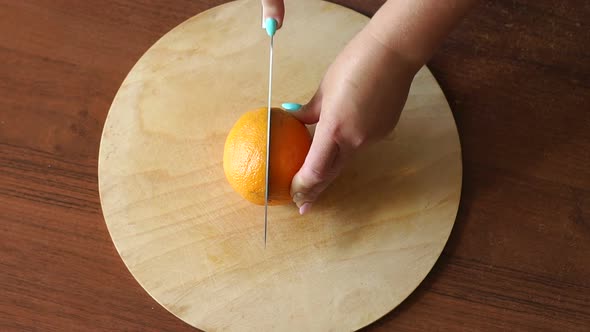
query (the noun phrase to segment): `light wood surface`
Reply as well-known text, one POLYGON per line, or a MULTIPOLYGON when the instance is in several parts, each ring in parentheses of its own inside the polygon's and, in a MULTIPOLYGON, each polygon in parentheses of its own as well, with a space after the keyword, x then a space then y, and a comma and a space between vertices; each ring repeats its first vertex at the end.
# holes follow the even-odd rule
MULTIPOLYGON (((154 299, 185 322, 205 331, 248 331, 277 330, 338 331, 360 329, 393 309, 417 287, 437 260, 451 231, 456 216, 461 190, 461 153, 456 127, 446 99, 429 71, 424 67, 416 77, 399 124, 390 137, 360 153, 307 216, 299 216, 294 206, 269 207, 269 242, 265 250, 263 240, 263 208, 245 201, 234 192, 225 179, 222 164, 223 146, 227 132, 244 111, 265 105, 268 63, 268 38, 260 27, 258 0, 231 2, 198 15, 169 32, 150 48, 129 73, 112 103, 102 136, 99 161, 99 186, 104 217, 116 248, 134 277, 154 299)), ((313 94, 325 69, 343 46, 369 19, 335 4, 309 0, 287 1, 288 21, 275 37, 274 105, 284 101, 306 102, 313 94)))

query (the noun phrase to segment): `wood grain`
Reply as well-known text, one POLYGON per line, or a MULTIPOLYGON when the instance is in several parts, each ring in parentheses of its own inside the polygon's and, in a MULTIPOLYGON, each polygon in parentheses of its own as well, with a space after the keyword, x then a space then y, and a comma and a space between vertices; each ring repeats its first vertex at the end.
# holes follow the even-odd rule
MULTIPOLYGON (((104 217, 115 244, 129 270, 150 295, 179 318, 205 331, 350 331, 364 327, 391 311, 419 285, 440 255, 454 224, 461 191, 461 155, 457 130, 448 103, 431 73, 425 67, 416 76, 397 129, 386 139, 357 155, 307 216, 301 218, 295 205, 269 207, 269 241, 265 249, 263 208, 250 203, 234 192, 224 177, 222 158, 225 139, 236 120, 246 111, 265 105, 268 39, 256 20, 260 6, 259 0, 244 0, 220 6, 188 20, 167 34, 143 55, 124 81, 111 106, 100 145, 99 184, 104 217), (252 20, 236 20, 241 14, 252 20)), ((277 105, 282 100, 309 101, 331 62, 351 38, 367 24, 368 18, 341 6, 314 0, 285 1, 291 17, 275 38, 273 97, 277 105)))
MULTIPOLYGON (((457 222, 441 259, 420 287, 400 307, 363 331, 476 330, 585 331, 590 323, 590 227, 590 110, 590 32, 586 18, 590 16, 588 1, 483 1, 450 36, 428 65, 450 101, 461 135, 464 169, 462 200, 457 222)), ((179 23, 224 1, 0 1, 0 271, 0 330, 7 331, 195 331, 154 302, 126 270, 111 241, 100 210, 97 181, 98 148, 102 126, 116 91, 133 65, 154 42, 179 23)), ((370 16, 382 1, 336 1, 370 16)))

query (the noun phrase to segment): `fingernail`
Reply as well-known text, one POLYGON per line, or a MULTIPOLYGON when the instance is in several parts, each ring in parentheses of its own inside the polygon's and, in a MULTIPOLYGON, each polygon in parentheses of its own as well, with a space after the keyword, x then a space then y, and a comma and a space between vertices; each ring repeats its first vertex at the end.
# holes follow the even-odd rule
POLYGON ((307 213, 311 210, 312 204, 310 203, 306 203, 302 205, 299 210, 300 215, 303 215, 307 213))
POLYGON ((265 22, 265 28, 268 35, 272 37, 276 33, 277 25, 277 21, 273 18, 267 18, 265 22))
POLYGON ((292 103, 288 102, 290 103, 283 103, 282 106, 285 110, 292 112, 298 111, 302 106, 301 104, 296 103, 292 103))

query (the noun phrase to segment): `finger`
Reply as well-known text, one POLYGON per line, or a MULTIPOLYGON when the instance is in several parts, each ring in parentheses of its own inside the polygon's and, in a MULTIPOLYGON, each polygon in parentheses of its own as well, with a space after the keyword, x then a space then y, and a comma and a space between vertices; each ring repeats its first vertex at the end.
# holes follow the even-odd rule
POLYGON ((302 167, 294 177, 291 186, 291 193, 294 201, 300 209, 300 213, 306 213, 311 207, 311 205, 339 174, 343 161, 338 144, 334 141, 330 132, 326 126, 321 123, 319 123, 309 152, 302 167))
POLYGON ((290 113, 302 122, 306 124, 313 124, 318 122, 320 114, 321 108, 321 93, 318 89, 318 91, 307 104, 304 105, 297 111, 290 113))
POLYGON ((281 28, 284 18, 285 11, 284 4, 284 0, 262 0, 262 27, 265 28, 265 20, 268 18, 273 18, 277 20, 277 29, 281 28))

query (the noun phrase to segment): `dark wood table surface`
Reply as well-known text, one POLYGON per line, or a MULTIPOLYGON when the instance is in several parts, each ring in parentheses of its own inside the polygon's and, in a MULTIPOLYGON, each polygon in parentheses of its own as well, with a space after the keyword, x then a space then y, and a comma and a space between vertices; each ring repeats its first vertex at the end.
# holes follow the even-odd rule
MULTIPOLYGON (((508 0, 484 1, 461 23, 428 64, 448 98, 457 122, 463 148, 464 176, 462 199, 456 225, 441 258, 419 288, 397 308, 365 331, 495 330, 566 331, 590 331, 590 1, 508 0)), ((121 82, 139 57, 161 36, 186 19, 224 1, 203 0, 149 1, 0 0, 0 331, 194 331, 159 305, 134 280, 115 250, 102 217, 97 182, 97 159, 102 128, 111 102, 121 82)), ((382 1, 336 1, 371 16, 382 1)))

